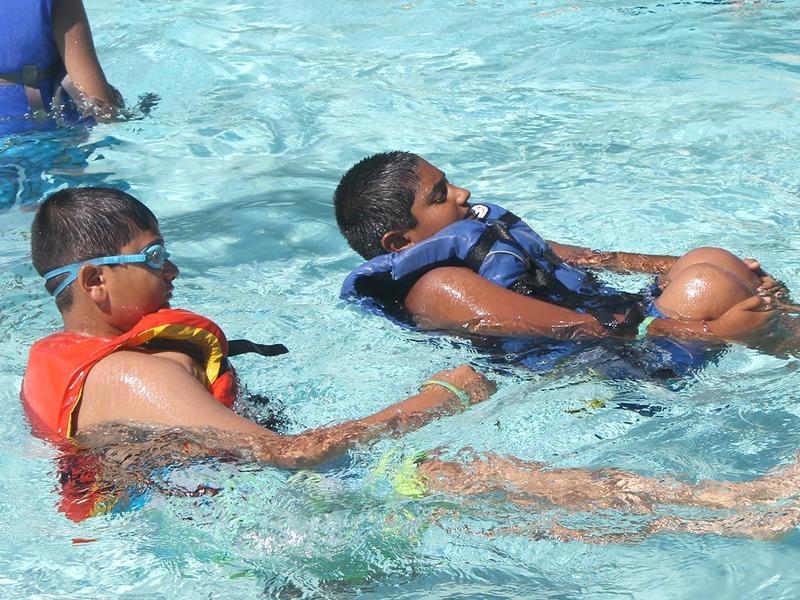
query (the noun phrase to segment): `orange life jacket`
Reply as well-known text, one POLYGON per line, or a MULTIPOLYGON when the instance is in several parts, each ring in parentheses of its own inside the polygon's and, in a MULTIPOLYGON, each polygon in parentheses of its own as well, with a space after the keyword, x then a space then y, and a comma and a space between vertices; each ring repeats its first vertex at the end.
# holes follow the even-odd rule
POLYGON ((228 362, 228 342, 222 330, 211 320, 186 310, 178 309, 162 309, 145 316, 129 331, 112 338, 88 336, 65 332, 55 333, 35 343, 31 349, 21 391, 22 402, 35 434, 54 441, 62 441, 74 436, 74 419, 88 374, 94 365, 115 351, 123 349, 166 349, 184 351, 192 356, 201 366, 205 375, 206 385, 212 395, 224 405, 230 408, 238 392, 235 372, 228 362))

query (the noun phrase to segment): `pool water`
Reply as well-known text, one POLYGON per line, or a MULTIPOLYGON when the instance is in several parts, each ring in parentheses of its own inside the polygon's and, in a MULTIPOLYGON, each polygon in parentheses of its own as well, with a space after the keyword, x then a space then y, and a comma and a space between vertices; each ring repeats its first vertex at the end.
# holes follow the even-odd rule
MULTIPOLYGON (((464 342, 406 331, 338 300, 339 285, 358 260, 337 233, 330 197, 341 173, 359 158, 377 151, 402 148, 422 154, 480 199, 504 204, 553 240, 600 248, 675 254, 707 243, 759 258, 770 272, 800 290, 800 2, 537 2, 295 0, 291 2, 191 0, 179 3, 86 0, 96 44, 109 78, 131 102, 146 92, 162 97, 149 118, 0 140, 0 336, 2 422, 0 433, 0 595, 7 598, 93 597, 524 598, 787 598, 796 596, 800 539, 796 532, 773 542, 666 533, 626 544, 561 543, 539 535, 553 521, 607 531, 632 531, 652 517, 611 511, 570 515, 568 511, 517 507, 496 496, 408 500, 367 475, 392 442, 361 448, 326 468, 322 481, 298 481, 283 471, 255 464, 207 460, 160 471, 142 510, 72 522, 57 511, 56 450, 31 436, 18 397, 28 346, 61 322, 29 262, 29 231, 33 208, 42 195, 68 183, 106 184, 126 188, 154 209, 181 273, 173 305, 195 308, 218 321, 231 336, 286 343, 291 354, 266 361, 247 357, 235 363, 251 389, 280 403, 291 432, 364 415, 408 394, 431 373, 466 361, 489 372, 500 384, 496 396, 464 414, 440 420, 403 438, 415 448, 473 448, 566 466, 619 467, 650 475, 745 480, 792 459, 800 445, 799 360, 771 357, 738 345, 678 387, 647 381, 609 381, 578 370, 555 377, 491 363, 464 342), (169 493, 200 483, 222 490, 214 497, 169 493)), ((687 514, 685 508, 661 507, 658 515, 687 514)))

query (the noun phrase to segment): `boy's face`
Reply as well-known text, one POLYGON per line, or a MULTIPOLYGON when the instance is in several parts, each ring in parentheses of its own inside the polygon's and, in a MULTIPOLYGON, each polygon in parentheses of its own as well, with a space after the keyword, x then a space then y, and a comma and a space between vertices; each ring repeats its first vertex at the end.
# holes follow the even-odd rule
MULTIPOLYGON (((129 330, 144 316, 161 308, 168 308, 173 288, 172 282, 179 272, 176 266, 167 259, 161 269, 154 269, 142 263, 117 265, 104 267, 104 282, 108 297, 105 310, 109 315, 114 326, 123 331, 129 330)), ((152 244, 164 243, 158 231, 140 231, 129 244, 121 248, 120 254, 137 254, 152 244)))
POLYGON ((417 226, 403 233, 412 244, 428 238, 447 226, 466 217, 469 211, 468 201, 470 197, 469 190, 455 186, 448 182, 444 173, 423 159, 417 168, 418 184, 411 212, 417 221, 417 226))

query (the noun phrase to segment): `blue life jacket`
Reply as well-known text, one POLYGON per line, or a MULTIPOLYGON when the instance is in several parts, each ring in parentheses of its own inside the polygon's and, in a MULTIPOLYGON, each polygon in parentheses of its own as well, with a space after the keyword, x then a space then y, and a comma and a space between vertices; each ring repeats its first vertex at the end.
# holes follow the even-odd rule
POLYGON ((64 65, 54 41, 51 20, 53 0, 0 0, 0 136, 30 130, 50 129, 55 126, 54 120, 49 117, 57 88, 66 74, 64 65))
POLYGON ((455 222, 430 237, 402 251, 378 256, 361 265, 347 276, 341 292, 341 298, 360 301, 376 311, 400 317, 405 297, 415 282, 427 272, 441 266, 467 266, 489 281, 505 288, 555 304, 583 312, 625 312, 642 300, 641 296, 620 291, 600 283, 592 274, 569 265, 556 256, 544 240, 523 221, 500 206, 485 203, 471 206, 471 218, 455 222))
MULTIPOLYGON (((520 219, 500 206, 485 203, 472 206, 470 218, 455 222, 428 238, 402 251, 378 256, 362 264, 348 275, 342 286, 341 298, 359 303, 366 309, 407 325, 414 325, 405 305, 405 298, 413 286, 425 273, 442 266, 466 266, 489 281, 513 291, 581 312, 588 312, 610 328, 617 325, 610 313, 630 314, 635 326, 646 311, 646 296, 621 291, 601 283, 589 272, 570 266, 557 257, 545 240, 520 219)), ((606 365, 602 370, 613 377, 666 377, 684 374, 702 365, 709 356, 709 344, 701 342, 682 342, 661 338, 633 344, 637 348, 634 352, 622 341, 613 339, 611 343, 583 340, 561 341, 528 338, 489 340, 484 345, 497 355, 508 354, 518 357, 517 361, 539 370, 551 368, 564 359, 591 348, 594 356, 598 346, 604 348, 601 362, 606 365)))

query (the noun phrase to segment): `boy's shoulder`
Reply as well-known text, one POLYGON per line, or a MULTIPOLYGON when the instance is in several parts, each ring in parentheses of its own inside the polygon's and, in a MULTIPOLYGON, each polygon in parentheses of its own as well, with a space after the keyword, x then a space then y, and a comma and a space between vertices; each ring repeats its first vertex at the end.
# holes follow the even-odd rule
MULTIPOLYGON (((37 341, 31 348, 22 387, 21 395, 25 409, 34 427, 48 436, 52 435, 72 437, 72 415, 82 396, 88 376, 97 366, 113 356, 101 369, 109 374, 123 373, 133 355, 147 357, 140 350, 162 351, 162 355, 188 369, 194 365, 192 356, 196 355, 202 358, 203 375, 211 381, 217 380, 224 368, 227 354, 227 340, 221 329, 210 319, 187 310, 168 308, 145 315, 132 329, 114 337, 83 335, 73 332, 57 332, 37 341), (173 351, 167 357, 164 351, 170 347, 173 351), (175 357, 185 359, 175 361, 175 357)), ((146 361, 148 368, 157 368, 163 361, 146 361)))

